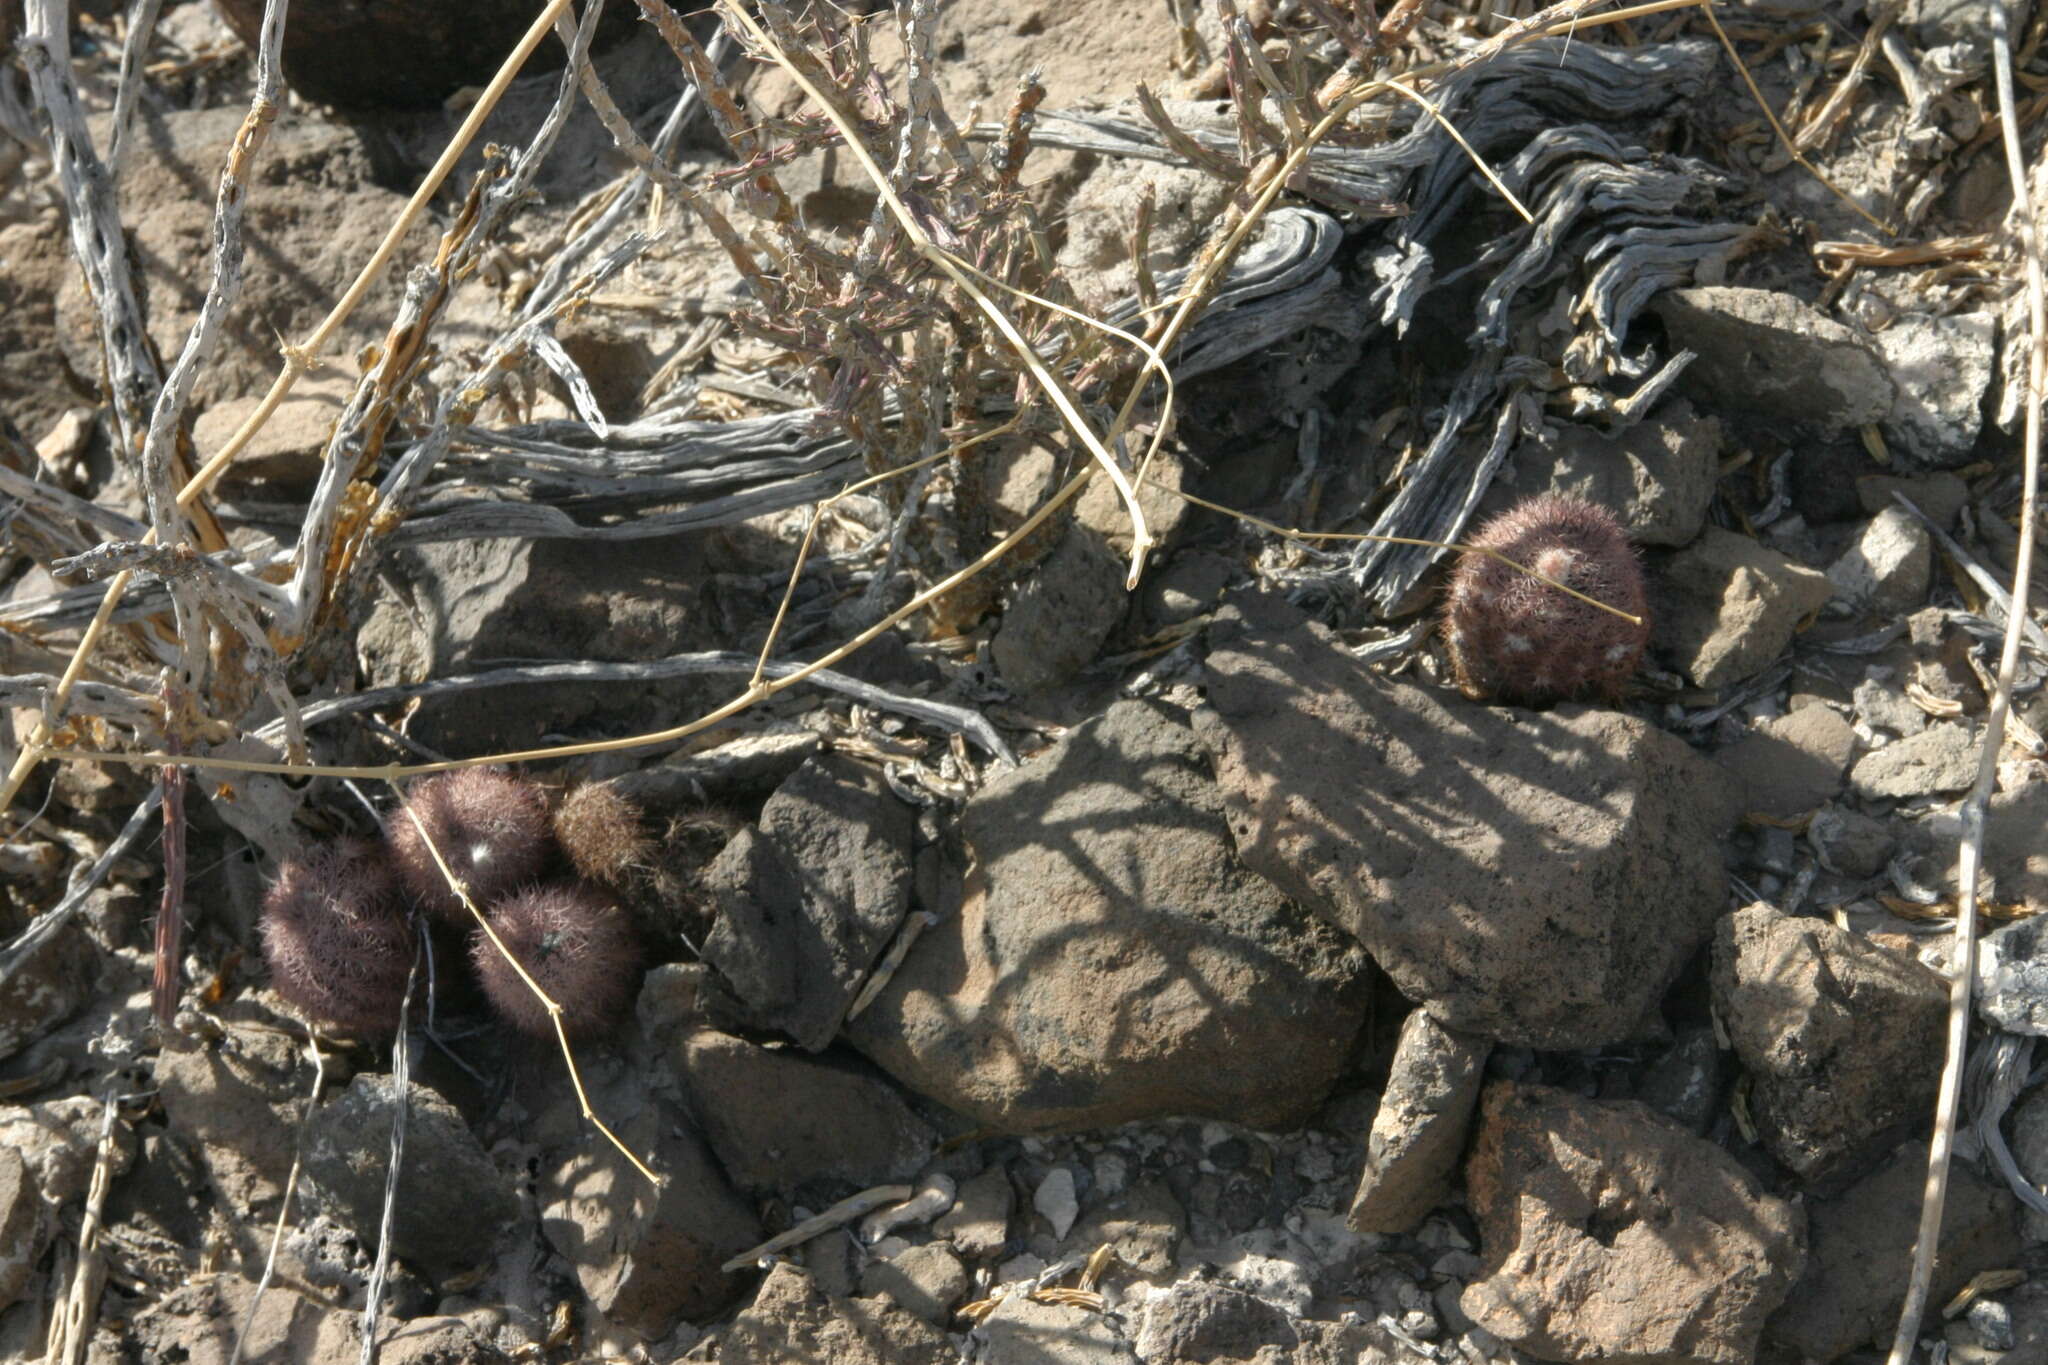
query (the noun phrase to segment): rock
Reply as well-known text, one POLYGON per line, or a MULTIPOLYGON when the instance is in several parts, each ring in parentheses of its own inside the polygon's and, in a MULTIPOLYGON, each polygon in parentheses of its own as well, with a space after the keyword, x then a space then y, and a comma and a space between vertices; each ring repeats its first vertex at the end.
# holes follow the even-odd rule
POLYGON ((1448 1195, 1492 1045, 1449 1030, 1418 1008, 1404 1020, 1389 1076, 1367 1143, 1365 1168, 1348 1216, 1351 1226, 1362 1233, 1408 1234, 1448 1195))
MULTIPOLYGON (((278 119, 244 179, 244 236, 250 268, 194 390, 199 406, 264 393, 280 370, 279 340, 302 344, 350 284, 404 206, 404 196, 382 186, 376 137, 321 119, 278 119)), ((121 169, 119 199, 151 341, 166 362, 180 353, 209 286, 216 182, 240 131, 246 109, 226 103, 218 108, 187 111, 148 105, 138 107, 121 169)), ((70 366, 79 374, 100 374, 97 314, 75 269, 55 297, 58 337, 70 366)), ((380 341, 404 290, 403 271, 387 271, 368 291, 355 318, 332 338, 326 357, 352 355, 367 341, 380 341)), ((108 145, 109 115, 94 115, 91 128, 102 150, 108 145)))
POLYGON ((1699 354, 1678 384, 1706 407, 1726 414, 1829 432, 1876 423, 1892 412, 1898 389, 1869 337, 1834 320, 1789 294, 1748 288, 1708 287, 1666 291, 1651 306, 1663 321, 1672 349, 1689 349, 1699 354))
POLYGON ((1056 1242, 1064 1240, 1079 1213, 1075 1176, 1072 1167, 1061 1165, 1053 1168, 1040 1183, 1033 1197, 1033 1209, 1046 1221, 1056 1242))
POLYGON ((1892 832, 1884 822, 1845 808, 1829 806, 1816 812, 1807 826, 1807 837, 1824 869, 1849 878, 1869 878, 1883 872, 1889 861, 1894 844, 1892 832))
POLYGON ((902 1309, 881 1299, 831 1298, 820 1291, 810 1277, 786 1262, 772 1268, 752 1304, 738 1315, 725 1332, 718 1350, 719 1365, 808 1365, 828 1361, 835 1365, 953 1365, 959 1356, 943 1333, 902 1309))
MULTIPOLYGON (((2009 1125, 2012 1153, 2021 1175, 2038 1188, 2048 1179, 2048 1088, 2035 1087, 2012 1112, 2009 1125)), ((2048 1242, 2048 1213, 2029 1206, 2021 1206, 2025 1240, 2030 1244, 2048 1242)), ((0 1177, 0 1185, 4 1185, 4 1177, 0 1177)))
POLYGON ((2048 1035, 2048 946, 2043 943, 2044 933, 2048 933, 2048 920, 2030 916, 2000 927, 1984 937, 1979 947, 1976 1001, 1978 1012, 1987 1021, 2006 1031, 2037 1036, 2048 1035))
POLYGON ((1751 1112, 1768 1151, 1798 1177, 1807 1182, 1843 1168, 1871 1151, 1895 1125, 1924 1122, 1931 1110, 1941 1065, 1948 992, 1943 982, 1923 966, 1822 919, 1792 918, 1760 903, 1729 916, 1716 933, 1712 974, 1715 1007, 1737 1055, 1752 1078, 1751 1112))
POLYGON ((1711 1027, 1694 1027, 1682 1030, 1674 1042, 1645 1072, 1638 1090, 1638 1099, 1696 1136, 1705 1136, 1714 1121, 1721 1095, 1720 1072, 1720 1052, 1711 1027))
MULTIPOLYGON (((128 1326, 127 1337, 136 1354, 117 1358, 147 1361, 177 1361, 185 1365, 232 1365, 237 1339, 246 1324, 247 1339, 240 1359, 256 1365, 290 1361, 295 1365, 353 1365, 361 1355, 361 1309, 324 1306, 283 1285, 271 1284, 258 1302, 255 1284, 236 1275, 202 1275, 174 1288, 138 1313, 128 1326)), ((451 1317, 421 1317, 402 1322, 386 1317, 380 1324, 378 1358, 386 1365, 502 1365, 508 1358, 479 1338, 464 1321, 451 1317)), ((113 1352, 103 1352, 103 1337, 89 1356, 94 1365, 115 1365, 113 1352)))
POLYGON ((1887 616, 1909 613, 1925 601, 1932 573, 1932 539, 1921 523, 1902 507, 1890 507, 1881 512, 1868 523, 1856 542, 1829 568, 1827 576, 1840 595, 1861 610, 1887 616))
POLYGON ((1786 649, 1800 623, 1823 607, 1835 591, 1828 578, 1735 532, 1709 526, 1693 544, 1667 561, 1658 577, 1652 641, 1698 688, 1717 689, 1742 681, 1762 670, 1786 649))
MULTIPOLYGON (((1978 50, 1975 55, 1988 53, 1993 19, 1988 6, 1964 0, 1908 0, 1901 13, 1901 21, 1915 27, 1922 46, 1929 49, 1946 44, 1966 43, 1978 50)), ((2009 31, 2017 31, 2029 21, 2032 12, 2029 0, 2003 0, 2009 31)))
MULTIPOLYGON (((255 1211, 281 1196, 291 1168, 301 1112, 313 1086, 314 1074, 291 1037, 278 1030, 230 1026, 218 1045, 164 1050, 156 1058, 155 1078, 171 1129, 192 1143, 222 1199, 231 1207, 255 1211)), ((388 1126, 379 1151, 388 1148, 388 1126)))
MULTIPOLYGON (((331 368, 303 376, 230 466, 228 480, 262 479, 289 486, 309 489, 318 476, 326 443, 357 383, 353 365, 342 362, 340 368, 331 368)), ((210 453, 221 449, 262 405, 262 397, 252 395, 217 403, 207 408, 193 425, 192 442, 200 451, 210 453)))
POLYGON ((0 984, 0 1061, 10 1057, 56 1028, 95 996, 96 954, 85 930, 74 921, 46 937, 41 944, 24 955, 0 984))
POLYGON ((1080 184, 1066 202, 1067 232, 1058 260, 1082 299, 1093 307, 1108 309, 1136 294, 1136 268, 1133 259, 1132 234, 1141 200, 1149 190, 1155 201, 1148 259, 1155 276, 1183 266, 1202 245, 1196 225, 1212 220, 1224 204, 1228 188, 1211 175, 1190 166, 1139 163, 1100 167, 1080 184))
POLYGON ((647 809, 675 808, 716 798, 747 802, 766 799, 806 761, 822 751, 821 736, 794 723, 775 723, 707 750, 671 755, 658 763, 623 774, 609 783, 621 796, 647 809))
POLYGON ((703 946, 704 958, 730 985, 751 1025, 783 1031, 811 1052, 829 1045, 876 957, 893 937, 908 906, 913 878, 911 847, 915 819, 877 772, 848 758, 814 758, 797 771, 763 807, 758 828, 743 829, 703 873, 703 885, 717 907, 717 922, 703 946))
POLYGON ((25 1289, 44 1248, 43 1236, 46 1226, 42 1199, 21 1154, 10 1146, 0 1145, 0 1312, 12 1305, 25 1289))
POLYGON ((78 396, 57 376, 64 375, 67 359, 57 318, 57 300, 77 271, 60 214, 35 222, 0 225, 0 353, 8 356, 8 364, 0 367, 0 412, 16 423, 34 440, 65 418, 78 396))
POLYGON ((1575 705, 1540 713, 1484 706, 1374 675, 1271 599, 1246 598, 1220 611, 1206 665, 1209 707, 1196 718, 1229 804, 1238 849, 1247 864, 1365 944, 1400 989, 1448 1028, 1494 1040, 1547 1049, 1592 1047, 1633 1037, 1711 928, 1725 895, 1716 839, 1734 814, 1726 779, 1671 737, 1633 718, 1575 705))
POLYGON ((1948 315, 1902 314, 1873 338, 1897 388, 1897 396, 1883 423, 1883 434, 1891 448, 1934 463, 1960 464, 1976 444, 1982 426, 1983 404, 1996 363, 1996 320, 1990 312, 1948 315))
MULTIPOLYGON (((424 6, 400 0, 371 0, 332 8, 308 8, 286 25, 283 58, 285 80, 300 94, 315 102, 358 107, 424 107, 436 105, 462 87, 487 83, 544 7, 542 0, 439 0, 424 6)), ((257 46, 264 7, 262 0, 214 0, 223 17, 247 45, 257 46)), ((632 6, 617 6, 600 21, 597 44, 609 44, 629 35, 639 12, 632 6)), ((563 43, 550 35, 521 69, 529 74, 561 68, 567 55, 563 43)))
MULTIPOLYGON (((1903 1146, 1888 1164, 1836 1198, 1807 1201, 1809 1255, 1805 1272, 1766 1328, 1769 1338, 1809 1359, 1826 1363, 1867 1344, 1890 1344, 1909 1275, 1928 1157, 1926 1143, 1917 1141, 1903 1146)), ((1969 1162, 1952 1162, 1930 1303, 1944 1304, 1978 1272, 2014 1265, 2020 1254, 2011 1194, 1985 1180, 1969 1162)))
POLYGON ((575 1270, 586 1297, 611 1322, 650 1341, 665 1336, 682 1319, 698 1320, 720 1311, 738 1295, 744 1280, 719 1267, 763 1240, 754 1211, 730 1189, 703 1141, 680 1112, 650 1096, 640 1111, 613 1123, 626 1146, 651 1164, 664 1182, 655 1188, 608 1143, 589 1133, 545 1172, 541 1229, 548 1242, 575 1270))
MULTIPOLYGON (((24 1106, 0 1105, 0 1148, 17 1153, 25 1163, 27 1182, 53 1214, 65 1206, 84 1201, 89 1192, 93 1169, 97 1163, 103 1114, 103 1102, 88 1096, 74 1097, 24 1106)), ((131 1168, 139 1145, 133 1130, 125 1121, 117 1121, 113 1130, 114 1153, 110 1172, 119 1177, 131 1168)))
POLYGON ((1850 769, 1849 788, 1853 794, 1865 800, 1902 799, 1966 790, 1975 779, 1977 767, 1977 738, 1969 724, 1944 721, 1930 724, 1924 731, 1867 753, 1850 769))
POLYGON ((1190 621, 1210 610, 1239 571, 1238 565, 1226 556, 1209 551, 1188 549, 1179 554, 1160 572, 1148 574, 1141 587, 1147 629, 1156 632, 1190 621))
MULTIPOLYGON (((687 535, 637 542, 631 555, 608 543, 496 538, 419 544, 395 549, 382 566, 394 591, 379 592, 356 634, 357 658, 367 686, 383 686, 481 670, 502 659, 651 660, 728 643, 718 628, 711 551, 705 537, 687 535)), ((584 725, 612 725, 629 708, 635 724, 651 728, 700 714, 730 696, 730 678, 687 678, 643 687, 567 682, 499 689, 482 705, 472 693, 423 702, 406 733, 435 750, 458 754, 499 752, 530 747, 535 737, 584 725)), ((717 571, 735 567, 726 552, 717 571)))
POLYGON ((1510 485, 1514 497, 1489 498, 1481 513, 1504 509, 1511 502, 1549 492, 1573 496, 1610 509, 1636 544, 1673 547, 1688 544, 1700 533, 1713 494, 1724 437, 1719 421, 1699 415, 1690 404, 1678 399, 1615 435, 1571 422, 1545 428, 1539 442, 1520 446, 1515 457, 1517 475, 1510 485))
POLYGON ((1134 1346, 1140 1365, 1180 1365, 1184 1362, 1212 1362, 1222 1365, 1256 1361, 1276 1365, 1318 1365, 1402 1359, 1405 1350, 1382 1326, 1360 1322, 1335 1323, 1303 1320, 1242 1289, 1211 1278, 1190 1276, 1154 1294, 1144 1302, 1134 1346))
POLYGON ((864 1297, 885 1296, 918 1318, 943 1328, 953 1308, 965 1297, 970 1281, 966 1269, 952 1252, 940 1244, 932 1243, 910 1248, 889 1259, 872 1262, 861 1275, 861 1292, 864 1297))
MULTIPOLYGON (((500 1232, 520 1213, 511 1180, 501 1175, 454 1106, 432 1089, 415 1084, 406 1091, 407 1129, 391 1224, 392 1253, 438 1276, 487 1262, 500 1232)), ((309 1124, 304 1173, 309 1198, 374 1249, 379 1233, 399 1093, 391 1077, 365 1075, 315 1112, 309 1124)))
POLYGON ((1952 530, 1960 512, 1969 500, 1969 486, 1959 477, 1950 473, 1938 471, 1922 477, 1910 478, 1887 475, 1862 475, 1856 481, 1857 496, 1864 513, 1874 516, 1897 506, 1892 494, 1900 492, 1944 530, 1952 530))
POLYGON ((958 1254, 972 1260, 985 1259, 1002 1250, 1008 1241, 1008 1221, 1015 1204, 1015 1193, 1006 1171, 999 1167, 994 1167, 959 1185, 954 1207, 934 1222, 933 1231, 937 1236, 949 1238, 958 1254))
POLYGON ((1091 1253, 1095 1248, 1109 1244, 1123 1267, 1140 1276, 1171 1276, 1177 1264, 1176 1254, 1186 1231, 1186 1213, 1167 1185, 1155 1179, 1145 1179, 1089 1211, 1076 1228, 1068 1246, 1091 1253))
POLYGON ((1854 729, 1831 709, 1817 704, 1762 722, 1740 741, 1715 757, 1741 786, 1743 811, 1780 819, 1802 816, 1833 798, 1839 791, 1857 743, 1854 729))
POLYGON ((1081 1306, 1039 1302, 1022 1293, 1011 1293, 970 1333, 969 1341, 977 1345, 979 1365, 1136 1365, 1132 1349, 1105 1314, 1081 1306))
POLYGON ((1892 669, 1874 668, 1855 687, 1852 698, 1857 721, 1872 730, 1883 730, 1903 738, 1923 733, 1929 722, 1927 714, 1911 701, 1892 679, 1892 669))
POLYGON ((1034 763, 989 782, 964 808, 963 833, 974 858, 961 911, 924 933, 886 989, 848 1028, 849 1039, 908 1087, 1004 1132, 1107 1126, 1143 1116, 1186 1113, 1275 1128, 1308 1116, 1340 1071, 1369 1002, 1369 966, 1363 954, 1240 865, 1230 848, 1222 801, 1191 731, 1164 706, 1127 700, 1074 730, 1034 763))
POLYGON ((904 1104, 893 1088, 858 1059, 820 1058, 765 1048, 712 1029, 692 1032, 679 1047, 678 1072, 690 1088, 692 1108, 728 1177, 743 1191, 789 1195, 809 1181, 837 1181, 865 1187, 905 1180, 921 1169, 937 1141, 936 1133, 904 1104))
POLYGON ((1066 681, 1092 661, 1108 634, 1122 619, 1128 604, 1124 586, 1128 565, 1118 558, 1099 531, 1075 523, 1048 556, 1027 574, 1015 591, 991 643, 991 654, 1004 681, 1020 693, 1032 693, 1066 681))
POLYGON ((1632 1102, 1597 1103, 1549 1088, 1500 1082, 1487 1086, 1467 1175, 1469 1198, 1481 1231, 1486 1277, 1467 1286, 1460 1301, 1470 1318, 1525 1353, 1548 1360, 1626 1359, 1749 1365, 1767 1316, 1783 1301, 1803 1266, 1800 1211, 1768 1195, 1731 1155, 1632 1102))
POLYGON ((1999 900, 2020 903, 2037 912, 2048 907, 2048 782, 2037 780, 1993 794, 1987 807, 1983 863, 1994 878, 1999 900))

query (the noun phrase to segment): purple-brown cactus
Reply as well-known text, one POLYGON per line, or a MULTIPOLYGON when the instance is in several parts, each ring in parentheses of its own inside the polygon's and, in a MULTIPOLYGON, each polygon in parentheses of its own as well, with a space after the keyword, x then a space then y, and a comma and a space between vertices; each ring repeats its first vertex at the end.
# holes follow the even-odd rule
MULTIPOLYGON (((495 903, 486 917, 501 942, 549 996, 563 1007, 562 1024, 569 1037, 592 1037, 616 1021, 633 1002, 639 983, 640 952, 631 920, 608 896, 582 883, 554 883, 527 888, 495 903)), ((471 939, 472 960, 487 996, 505 1022, 530 1035, 545 1036, 554 1032, 546 1007, 481 929, 471 939)))
MULTIPOLYGON (((554 850, 548 799, 541 787, 502 768, 467 768, 439 774, 411 784, 406 798, 451 872, 461 879, 480 908, 541 877, 554 850)), ((386 826, 390 855, 404 886, 424 907, 455 924, 472 922, 444 877, 411 815, 402 808, 393 811, 386 826)))
POLYGON ((1540 705, 1559 700, 1618 697, 1637 665, 1650 633, 1641 566, 1620 525, 1607 509, 1573 496, 1544 494, 1523 501, 1484 525, 1470 544, 1494 552, 1633 617, 1635 621, 1594 606, 1477 550, 1466 551, 1452 574, 1443 619, 1443 633, 1457 685, 1470 697, 1540 705))
POLYGON ((264 902, 258 926, 274 989, 292 1006, 323 1023, 370 1035, 396 1029, 417 943, 395 875, 376 844, 347 838, 324 846, 304 858, 286 862, 264 902))
POLYGON ((645 867, 653 845, 642 828, 642 811, 607 783, 583 783, 570 791, 555 811, 553 825, 556 839, 578 873, 592 882, 615 888, 625 885, 630 874, 645 867))

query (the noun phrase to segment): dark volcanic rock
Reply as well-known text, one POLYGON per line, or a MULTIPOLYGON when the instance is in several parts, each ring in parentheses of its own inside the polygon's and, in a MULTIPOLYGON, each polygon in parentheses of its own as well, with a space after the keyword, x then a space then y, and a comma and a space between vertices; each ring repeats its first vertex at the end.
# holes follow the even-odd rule
POLYGON ((1474 1320, 1529 1355, 1552 1361, 1610 1360, 1739 1365, 1752 1361, 1766 1318, 1783 1300, 1803 1266, 1803 1220, 1798 1210, 1768 1195, 1729 1154, 1633 1102, 1599 1104, 1547 1087, 1497 1083, 1487 1089, 1467 1175, 1470 1200, 1481 1230, 1487 1276, 1465 1288, 1461 1305, 1474 1320))
POLYGON ((1759 903, 1726 918, 1716 933, 1712 979, 1717 1012, 1741 1061, 1752 1077, 1751 1110, 1767 1150, 1803 1180, 1812 1180, 1849 1164, 1900 1124, 1925 1121, 1932 1108, 1941 1067, 1948 991, 1939 978, 1918 963, 1822 919, 1789 917, 1759 903))
POLYGON ((1716 840, 1731 815, 1725 778, 1670 736, 1628 716, 1572 705, 1541 713, 1477 706, 1447 694, 1381 679, 1350 659, 1288 607, 1265 599, 1244 599, 1219 615, 1207 664, 1209 709, 1196 715, 1197 729, 1213 755, 1245 863, 1361 940, 1403 991, 1448 1027, 1504 1042, 1543 1048, 1592 1047, 1635 1036, 1687 959, 1709 934, 1725 893, 1716 840))
POLYGON ((1388 1081, 1368 1140, 1366 1165, 1349 1214, 1351 1226, 1364 1233, 1402 1233, 1411 1231, 1448 1195, 1492 1045, 1445 1028, 1424 1010, 1416 1009, 1404 1021, 1388 1081))
POLYGON ((1124 701, 1072 732, 1042 758, 989 784, 966 807, 962 827, 975 860, 961 911, 924 934, 886 989, 847 1029, 851 1040, 907 1086, 997 1129, 1026 1132, 1104 1125, 1161 1114, 1195 1114, 1275 1127, 1307 1115, 1337 1076, 1367 1007, 1370 979, 1366 956, 1239 864, 1232 852, 1219 795, 1192 732, 1164 706, 1124 701))
MULTIPOLYGON (((301 94, 316 101, 347 106, 424 106, 436 104, 463 86, 485 84, 545 7, 542 0, 352 0, 348 3, 295 6, 288 15, 283 54, 286 80, 301 94)), ((264 0, 214 0, 226 21, 252 49, 259 39, 264 0)), ((639 15, 636 5, 615 3, 600 22, 599 43, 627 35, 639 15)), ((523 69, 529 73, 561 67, 565 54, 564 45, 551 33, 523 69)))
POLYGON ((758 828, 743 828, 704 872, 703 884, 717 907, 717 921, 704 946, 704 959, 721 974, 745 1009, 747 1025, 783 1031, 812 1052, 829 1045, 872 963, 893 936, 908 906, 913 877, 911 847, 915 818, 873 769, 842 757, 814 759, 798 770, 764 806, 758 828))

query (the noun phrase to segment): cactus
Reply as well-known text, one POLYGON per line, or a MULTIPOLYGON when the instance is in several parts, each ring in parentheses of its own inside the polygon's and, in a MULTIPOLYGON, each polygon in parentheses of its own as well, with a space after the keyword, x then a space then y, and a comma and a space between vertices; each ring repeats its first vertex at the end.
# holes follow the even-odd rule
POLYGON ((1576 497, 1545 493, 1519 503, 1482 527, 1452 574, 1443 619, 1443 634, 1457 685, 1470 697, 1536 705, 1577 698, 1616 699, 1637 665, 1650 632, 1641 566, 1619 523, 1608 510, 1576 497), (1633 621, 1578 599, 1479 550, 1490 550, 1637 619, 1633 621))
POLYGON ((555 812, 553 826, 556 839, 578 873, 590 881, 613 888, 622 887, 632 873, 645 867, 653 844, 642 829, 642 814, 637 806, 606 783, 584 783, 570 791, 555 812))
MULTIPOLYGON (((554 883, 527 888, 494 904, 486 917, 499 940, 552 999, 563 1007, 562 1024, 569 1037, 590 1037, 613 1023, 633 1001, 639 980, 640 953, 630 918, 603 893, 579 883, 554 883)), ((508 1024, 530 1035, 545 1036, 554 1032, 547 1009, 487 935, 478 930, 471 942, 472 960, 489 1001, 508 1024)))
POLYGON ((396 875, 377 847, 367 841, 347 839, 321 847, 305 858, 287 861, 265 899, 259 920, 260 934, 274 989, 291 1005, 311 1017, 353 1032, 388 1033, 397 1027, 417 940, 405 913, 396 875))
MULTIPOLYGON (((451 872, 462 881, 480 908, 543 875, 554 849, 547 796, 538 785, 501 768, 470 768, 439 774, 412 784, 407 793, 409 804, 451 872)), ((426 908, 452 922, 470 922, 460 900, 449 887, 411 814, 399 809, 388 822, 387 837, 392 860, 406 889, 426 908)))

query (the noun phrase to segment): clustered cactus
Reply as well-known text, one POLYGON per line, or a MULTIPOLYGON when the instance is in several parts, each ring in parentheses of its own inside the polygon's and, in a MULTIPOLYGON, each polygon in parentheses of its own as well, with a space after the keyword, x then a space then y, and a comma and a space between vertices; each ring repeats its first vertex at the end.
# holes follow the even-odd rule
POLYGON ((1650 631, 1641 565, 1621 526, 1607 509, 1575 497, 1545 493, 1517 504, 1482 527, 1452 573, 1443 619, 1443 636, 1456 683, 1470 697, 1538 705, 1570 699, 1617 699, 1638 664, 1650 631), (1484 552, 1489 550, 1634 618, 1625 617, 1580 600, 1484 552))
POLYGON ((392 813, 383 845, 356 839, 337 840, 283 866, 263 905, 259 931, 275 989, 290 1005, 326 1023, 364 1034, 395 1030, 418 942, 410 910, 416 906, 440 926, 469 934, 469 956, 487 999, 506 1024, 531 1035, 552 1035, 550 1013, 499 950, 500 943, 561 1008, 565 1033, 589 1037, 615 1021, 633 998, 642 954, 631 918, 605 887, 617 887, 645 849, 639 809, 606 787, 587 785, 572 791, 556 810, 542 786, 503 769, 473 768, 437 775, 411 784, 405 806, 392 813), (444 861, 490 924, 498 944, 477 925, 441 870, 444 861))

